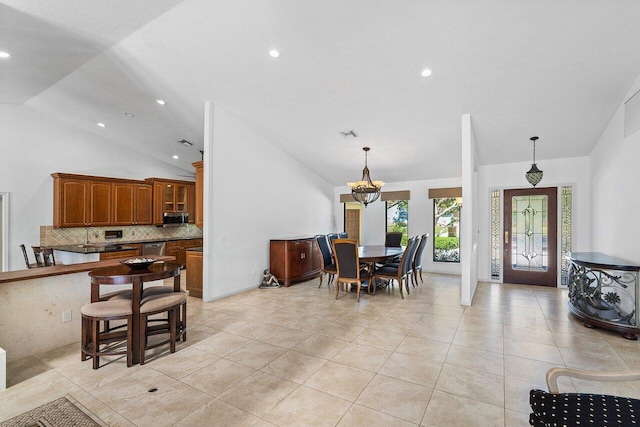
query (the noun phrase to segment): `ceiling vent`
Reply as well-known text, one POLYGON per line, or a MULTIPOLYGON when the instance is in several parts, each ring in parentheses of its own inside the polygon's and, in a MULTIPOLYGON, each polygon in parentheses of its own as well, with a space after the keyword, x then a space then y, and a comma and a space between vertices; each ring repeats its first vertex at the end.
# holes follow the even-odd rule
POLYGON ((354 130, 351 130, 347 131, 343 131, 339 133, 345 138, 356 138, 357 136, 357 135, 354 130))
POLYGON ((190 142, 184 139, 178 141, 177 142, 182 144, 183 145, 187 147, 193 146, 193 143, 190 142))

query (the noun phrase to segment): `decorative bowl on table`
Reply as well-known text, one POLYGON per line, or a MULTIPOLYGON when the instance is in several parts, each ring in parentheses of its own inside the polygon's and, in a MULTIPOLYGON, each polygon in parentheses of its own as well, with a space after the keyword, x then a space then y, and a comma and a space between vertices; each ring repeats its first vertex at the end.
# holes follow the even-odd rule
POLYGON ((157 261, 157 258, 136 257, 138 258, 132 258, 120 261, 122 264, 127 266, 132 269, 137 270, 147 269, 150 266, 157 261))

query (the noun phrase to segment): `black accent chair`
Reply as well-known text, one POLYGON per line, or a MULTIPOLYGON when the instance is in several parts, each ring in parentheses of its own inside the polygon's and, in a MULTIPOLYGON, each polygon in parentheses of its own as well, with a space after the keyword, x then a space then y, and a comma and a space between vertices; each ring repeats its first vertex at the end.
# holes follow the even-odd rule
POLYGON ((385 246, 388 247, 401 247, 402 238, 403 234, 400 232, 387 232, 386 235, 385 242, 385 246))
POLYGON ((342 233, 339 233, 338 237, 341 239, 348 239, 348 233, 344 232, 340 232, 342 233))
POLYGON ((420 242, 418 246, 413 260, 412 267, 413 272, 412 276, 414 280, 414 286, 417 285, 418 271, 420 275, 420 281, 423 282, 422 273, 422 266, 421 264, 423 251, 428 241, 429 234, 423 234, 420 239, 420 242))
POLYGON ((336 291, 336 299, 338 299, 340 286, 340 282, 345 285, 345 293, 347 284, 357 284, 356 297, 359 302, 362 283, 366 281, 369 285, 371 281, 371 274, 366 267, 360 265, 358 250, 358 244, 356 240, 346 239, 336 239, 333 243, 333 247, 337 266, 336 291))
POLYGON ((413 259, 413 255, 412 248, 415 248, 416 242, 416 237, 410 237, 407 243, 407 247, 400 259, 399 263, 395 266, 388 264, 376 269, 373 273, 373 279, 384 279, 390 281, 390 286, 392 286, 393 279, 394 280, 398 281, 401 296, 404 300, 403 289, 403 281, 406 288, 407 294, 409 294, 408 273, 410 269, 410 265, 413 259))
POLYGON ((315 238, 321 254, 322 256, 322 273, 320 276, 320 281, 319 288, 321 287, 324 274, 328 274, 328 287, 334 279, 334 277, 337 273, 337 268, 335 263, 333 262, 330 248, 327 239, 326 235, 316 235, 315 238))
POLYGON ((640 380, 640 372, 613 372, 587 371, 561 367, 556 367, 549 370, 546 375, 549 392, 536 389, 530 391, 530 404, 532 411, 529 420, 531 426, 537 427, 560 426, 603 426, 607 425, 624 426, 630 426, 639 424, 638 415, 640 411, 640 400, 631 398, 588 393, 560 393, 557 384, 557 378, 561 376, 567 376, 584 380, 609 382, 618 381, 635 381, 640 380))

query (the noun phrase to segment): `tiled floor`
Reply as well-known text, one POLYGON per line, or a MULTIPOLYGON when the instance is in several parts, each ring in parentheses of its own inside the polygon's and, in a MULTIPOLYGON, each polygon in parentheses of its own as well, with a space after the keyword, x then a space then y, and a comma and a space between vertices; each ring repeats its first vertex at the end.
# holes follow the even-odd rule
MULTIPOLYGON (((94 372, 89 361, 80 363, 78 344, 63 347, 51 354, 11 362, 8 367, 9 389, 0 393, 0 422, 68 393, 113 426, 377 426, 528 426, 528 391, 532 388, 545 388, 544 375, 551 366, 567 366, 595 370, 621 370, 640 369, 640 344, 610 332, 587 329, 566 313, 566 291, 518 285, 479 284, 472 308, 459 306, 459 276, 425 274, 425 282, 402 301, 397 291, 365 295, 357 305, 354 294, 344 294, 335 302, 334 289, 318 288, 316 280, 281 289, 250 291, 211 303, 189 298, 189 337, 172 356, 164 353, 144 364, 127 369, 123 360, 116 360, 94 372)), ((640 398, 640 384, 596 384, 566 379, 560 383, 563 391, 597 391, 640 398)))

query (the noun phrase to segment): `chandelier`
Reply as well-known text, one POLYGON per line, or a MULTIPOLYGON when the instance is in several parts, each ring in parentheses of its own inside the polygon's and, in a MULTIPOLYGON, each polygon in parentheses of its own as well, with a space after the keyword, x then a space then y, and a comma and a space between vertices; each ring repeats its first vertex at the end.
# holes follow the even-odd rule
POLYGON ((371 181, 370 174, 367 164, 367 154, 370 149, 369 147, 363 147, 363 151, 365 152, 365 166, 363 170, 361 181, 351 182, 346 183, 351 189, 353 198, 362 204, 366 207, 370 203, 376 201, 380 196, 381 187, 385 184, 381 181, 371 181))
POLYGON ((532 165, 530 169, 526 174, 526 178, 529 183, 535 188, 538 183, 542 180, 543 176, 543 171, 538 168, 535 162, 535 144, 539 137, 535 136, 530 138, 533 143, 533 161, 532 165))

